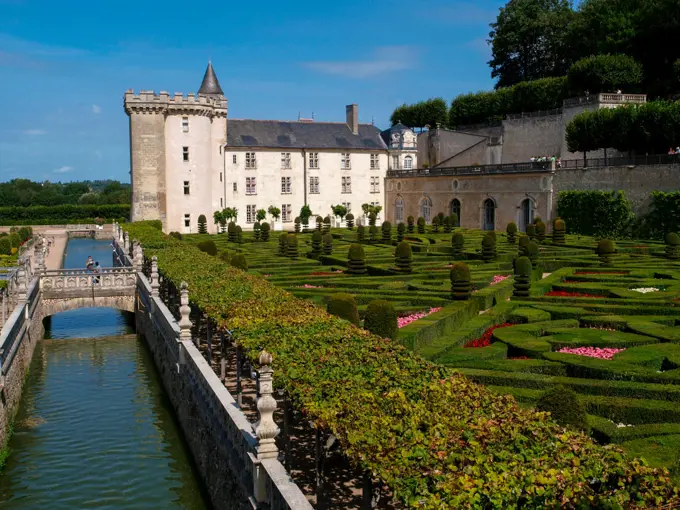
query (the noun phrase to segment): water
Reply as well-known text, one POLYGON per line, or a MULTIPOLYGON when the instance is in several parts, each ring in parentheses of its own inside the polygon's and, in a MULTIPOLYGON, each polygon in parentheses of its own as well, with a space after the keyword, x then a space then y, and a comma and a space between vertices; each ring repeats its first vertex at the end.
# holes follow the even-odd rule
MULTIPOLYGON (((148 351, 141 341, 131 334, 133 323, 129 314, 104 308, 75 310, 56 315, 46 321, 46 338, 36 346, 10 446, 11 453, 0 479, 0 509, 21 509, 204 509, 208 507, 186 448, 148 351)), ((69 242, 64 268, 82 267, 90 254, 104 266, 111 266, 111 249, 108 242, 76 239, 69 242)))

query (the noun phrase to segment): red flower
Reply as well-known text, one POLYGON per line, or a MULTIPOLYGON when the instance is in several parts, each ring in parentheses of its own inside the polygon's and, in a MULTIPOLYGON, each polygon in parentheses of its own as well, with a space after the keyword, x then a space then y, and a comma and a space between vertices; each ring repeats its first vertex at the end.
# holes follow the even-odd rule
POLYGON ((585 293, 572 292, 560 291, 551 291, 547 293, 546 292, 545 296, 556 297, 577 297, 600 298, 606 298, 606 296, 600 295, 593 295, 585 293))
POLYGON ((508 327, 514 325, 511 323, 505 323, 493 326, 487 329, 480 338, 473 340, 467 342, 464 346, 466 348, 477 348, 490 346, 492 342, 491 342, 494 330, 500 328, 508 327))

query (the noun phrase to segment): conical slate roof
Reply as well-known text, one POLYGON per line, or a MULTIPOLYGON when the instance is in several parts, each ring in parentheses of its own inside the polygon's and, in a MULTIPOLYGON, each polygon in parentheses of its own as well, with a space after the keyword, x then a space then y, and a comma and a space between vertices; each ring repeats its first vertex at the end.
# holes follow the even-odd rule
POLYGON ((205 72, 202 83, 198 92, 198 94, 207 95, 224 95, 212 65, 210 61, 205 72))

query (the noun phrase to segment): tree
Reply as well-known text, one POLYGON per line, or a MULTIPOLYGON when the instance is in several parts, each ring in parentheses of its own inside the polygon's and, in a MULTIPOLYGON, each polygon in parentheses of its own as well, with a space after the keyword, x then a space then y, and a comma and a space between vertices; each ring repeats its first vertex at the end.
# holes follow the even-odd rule
POLYGON ((213 213, 213 217, 214 221, 215 224, 220 226, 220 231, 224 231, 224 227, 226 226, 226 219, 224 214, 224 210, 220 211, 218 210, 213 213))
POLYGON ((391 121, 392 125, 400 123, 412 128, 422 128, 426 126, 434 128, 440 125, 447 128, 448 120, 448 106, 446 100, 442 98, 432 98, 410 105, 404 104, 396 108, 391 115, 391 121))
POLYGON ((271 216, 275 222, 279 219, 281 214, 281 210, 279 208, 272 205, 273 206, 269 206, 268 211, 268 212, 271 216))
POLYGON ((334 216, 339 217, 341 221, 342 221, 347 214, 348 213, 347 208, 343 205, 332 205, 331 208, 334 216))
POLYGON ((501 8, 496 20, 491 26, 488 42, 492 50, 492 59, 488 62, 492 69, 492 78, 497 78, 496 88, 506 87, 521 82, 547 77, 564 75, 569 67, 568 48, 565 36, 570 22, 574 16, 569 0, 511 0, 501 8))
POLYGON ((256 220, 257 222, 261 222, 265 220, 266 218, 267 212, 263 209, 258 209, 256 212, 256 220))
POLYGON ((228 222, 232 220, 236 222, 238 214, 238 209, 234 207, 228 207, 223 210, 223 214, 226 222, 228 222))
POLYGON ((643 75, 642 66, 631 57, 624 55, 597 55, 581 59, 574 63, 569 70, 568 74, 569 88, 575 96, 583 95, 586 91, 592 94, 604 92, 610 93, 622 88, 627 93, 638 91, 643 75))
POLYGON ((207 220, 205 215, 201 214, 198 218, 198 233, 201 234, 207 234, 207 220))
POLYGON ((300 212, 299 217, 303 225, 304 225, 306 229, 309 223, 309 219, 312 215, 312 213, 311 209, 309 205, 305 205, 301 208, 300 212))

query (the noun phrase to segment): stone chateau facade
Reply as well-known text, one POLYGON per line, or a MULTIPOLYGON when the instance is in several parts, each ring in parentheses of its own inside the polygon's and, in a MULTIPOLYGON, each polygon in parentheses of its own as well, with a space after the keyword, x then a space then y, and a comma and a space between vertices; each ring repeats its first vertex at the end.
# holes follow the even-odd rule
POLYGON ((309 205, 315 215, 332 215, 331 205, 344 204, 361 223, 361 205, 366 203, 385 207, 385 179, 387 170, 417 169, 417 138, 413 131, 400 124, 382 132, 372 124, 359 124, 357 104, 346 106, 346 122, 317 122, 312 119, 284 121, 228 119, 228 104, 213 68, 209 63, 197 95, 142 90, 138 95, 129 89, 124 95, 124 107, 130 122, 130 162, 132 186, 132 220, 162 220, 164 231, 196 232, 199 214, 207 216, 209 232, 217 232, 212 220, 214 211, 230 207, 238 208, 238 222, 246 229, 252 228, 256 210, 277 206, 283 214, 275 229, 289 229, 303 205, 309 205))

